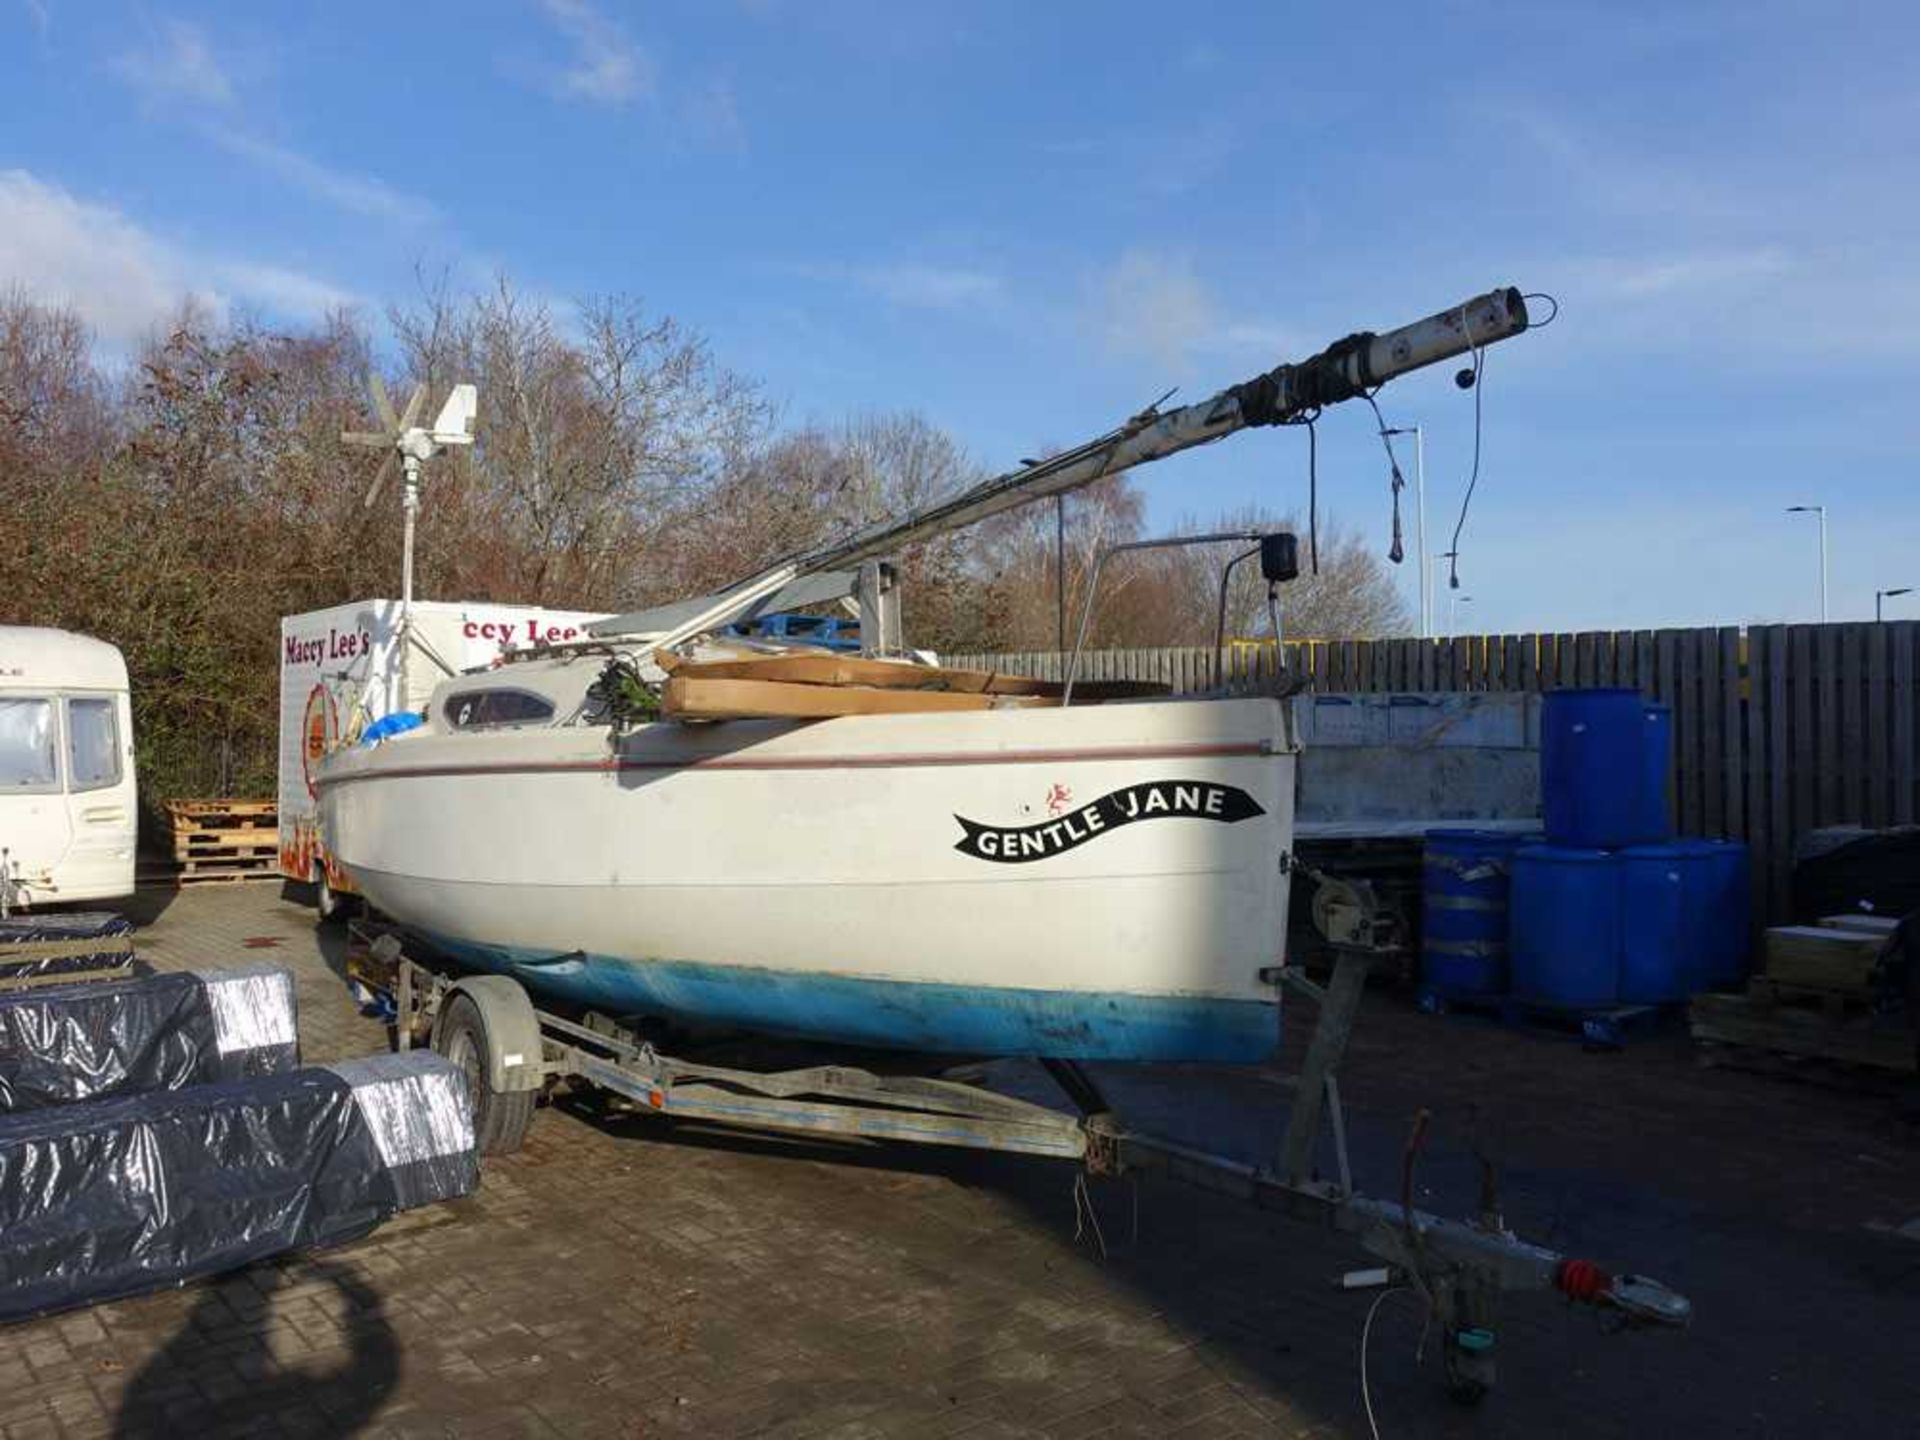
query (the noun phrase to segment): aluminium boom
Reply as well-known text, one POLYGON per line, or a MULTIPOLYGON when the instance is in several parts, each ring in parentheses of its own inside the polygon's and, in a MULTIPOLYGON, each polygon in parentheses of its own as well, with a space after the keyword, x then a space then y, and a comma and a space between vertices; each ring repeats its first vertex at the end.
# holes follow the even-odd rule
POLYGON ((734 585, 652 644, 664 648, 721 626, 799 577, 880 558, 913 543, 972 524, 1019 505, 1075 490, 1102 478, 1225 437, 1247 427, 1284 424, 1308 418, 1326 406, 1367 393, 1397 376, 1467 353, 1524 331, 1529 323, 1525 301, 1518 289, 1505 287, 1474 298, 1387 333, 1360 332, 1339 340, 1305 361, 1281 365, 1197 403, 1161 413, 1156 404, 1093 441, 982 482, 914 514, 868 527, 812 552, 797 555, 734 585))

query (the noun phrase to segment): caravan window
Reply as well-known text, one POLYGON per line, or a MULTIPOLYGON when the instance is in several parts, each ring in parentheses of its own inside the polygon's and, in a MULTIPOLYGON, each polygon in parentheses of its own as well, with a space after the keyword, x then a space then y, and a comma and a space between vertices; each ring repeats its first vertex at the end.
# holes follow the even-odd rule
POLYGON ((69 783, 71 791, 82 791, 109 787, 118 784, 121 778, 120 753, 114 702, 109 699, 75 699, 67 700, 69 783))
POLYGON ((540 724, 550 721, 554 714, 554 705, 544 698, 526 691, 496 688, 485 688, 452 695, 445 701, 444 714, 451 727, 464 729, 494 726, 540 724))
POLYGON ((0 791, 53 788, 57 783, 53 702, 42 698, 0 697, 0 791))

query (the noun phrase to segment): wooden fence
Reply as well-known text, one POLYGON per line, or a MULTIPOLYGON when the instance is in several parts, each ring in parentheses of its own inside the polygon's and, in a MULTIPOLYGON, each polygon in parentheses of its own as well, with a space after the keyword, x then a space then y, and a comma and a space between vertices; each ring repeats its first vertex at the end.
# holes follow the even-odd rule
MULTIPOLYGON (((1225 652, 1225 684, 1235 690, 1265 690, 1285 668, 1313 691, 1525 691, 1571 686, 1630 686, 1674 707, 1676 817, 1682 833, 1743 839, 1753 848, 1756 919, 1778 920, 1787 916, 1789 875, 1796 839, 1813 828, 1834 825, 1885 826, 1920 822, 1920 621, 1891 622, 1322 642, 1234 644, 1225 652)), ((1209 646, 1171 649, 1089 651, 1081 662, 1085 679, 1126 678, 1167 682, 1178 693, 1215 687, 1215 654, 1209 646)), ((1049 652, 945 656, 947 663, 1059 679, 1063 659, 1049 652)))

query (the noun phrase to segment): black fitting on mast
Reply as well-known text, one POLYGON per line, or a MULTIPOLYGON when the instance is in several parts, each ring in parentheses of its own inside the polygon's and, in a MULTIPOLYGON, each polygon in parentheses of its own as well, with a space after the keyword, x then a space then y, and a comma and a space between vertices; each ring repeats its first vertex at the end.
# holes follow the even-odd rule
POLYGON ((1306 361, 1282 365, 1252 380, 1230 388, 1229 393, 1238 401, 1242 418, 1249 426, 1270 426, 1288 423, 1304 412, 1309 413, 1366 393, 1382 382, 1371 372, 1371 349, 1377 333, 1363 330, 1341 339, 1306 361))

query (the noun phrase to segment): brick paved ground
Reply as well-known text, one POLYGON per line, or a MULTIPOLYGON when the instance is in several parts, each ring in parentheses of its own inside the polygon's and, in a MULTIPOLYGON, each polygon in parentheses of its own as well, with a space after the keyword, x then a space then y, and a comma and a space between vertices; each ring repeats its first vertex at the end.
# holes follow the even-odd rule
MULTIPOLYGON (((476 1198, 399 1218, 362 1243, 175 1292, 18 1326, 0 1333, 0 1430, 7 1438, 96 1435, 663 1436, 1364 1436, 1355 1349, 1368 1297, 1336 1294, 1328 1281, 1362 1257, 1339 1239, 1163 1185, 1095 1187, 1110 1259, 1075 1241, 1069 1170, 1053 1162, 703 1134, 574 1106, 542 1112, 525 1153, 490 1164, 476 1198)), ((1603 1056, 1560 1041, 1417 1014, 1384 993, 1370 997, 1347 1080, 1360 1178, 1390 1192, 1407 1116, 1424 1103, 1441 1119, 1421 1198, 1434 1208, 1465 1208, 1473 1179, 1456 1141, 1473 1104, 1501 1146, 1509 1214, 1538 1238, 1659 1273, 1695 1296, 1700 1322, 1688 1336, 1602 1336, 1590 1316, 1542 1299, 1514 1302, 1502 1334, 1502 1389, 1479 1411, 1458 1411, 1412 1363, 1420 1316, 1406 1295, 1384 1302, 1371 1360, 1383 1436, 1784 1436, 1916 1433, 1920 1245, 1873 1229, 1920 1213, 1920 1159, 1889 1101, 1695 1067, 1678 1037, 1603 1056)), ((258 959, 252 937, 298 967, 306 1057, 321 1060, 379 1048, 381 1028, 356 1016, 306 913, 258 886, 148 897, 144 951, 162 966, 258 959)), ((1277 1133, 1280 1093, 1260 1076, 1175 1073, 1108 1077, 1124 1113, 1254 1153, 1277 1133)), ((1018 1066, 996 1075, 1015 1090, 1043 1083, 1018 1066)))

